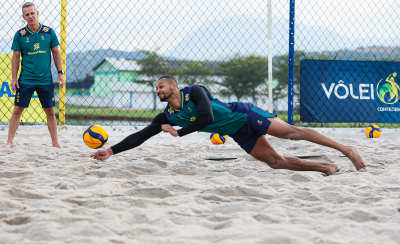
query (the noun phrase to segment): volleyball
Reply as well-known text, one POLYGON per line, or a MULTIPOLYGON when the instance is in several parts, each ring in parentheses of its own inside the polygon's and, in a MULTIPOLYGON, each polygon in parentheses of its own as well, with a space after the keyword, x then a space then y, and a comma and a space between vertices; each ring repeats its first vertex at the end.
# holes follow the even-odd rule
POLYGON ((210 139, 213 144, 224 144, 226 142, 227 138, 227 136, 225 135, 221 135, 217 133, 213 133, 210 135, 210 139))
POLYGON ((106 143, 108 139, 108 135, 106 130, 103 126, 96 124, 97 125, 92 125, 87 128, 84 132, 83 135, 83 139, 86 145, 91 148, 95 149, 103 147, 106 143))
POLYGON ((381 135, 381 130, 379 126, 375 125, 371 125, 367 127, 365 133, 367 138, 379 138, 381 135))

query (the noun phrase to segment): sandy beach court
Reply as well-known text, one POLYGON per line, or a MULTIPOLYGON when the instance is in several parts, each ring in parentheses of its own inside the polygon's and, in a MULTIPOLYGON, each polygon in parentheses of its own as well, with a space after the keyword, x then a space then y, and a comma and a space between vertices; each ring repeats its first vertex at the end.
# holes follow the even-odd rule
MULTIPOLYGON (((230 137, 225 145, 214 145, 210 142, 208 133, 194 133, 178 139, 165 134, 152 138, 137 148, 115 155, 105 161, 96 161, 88 156, 95 151, 83 143, 81 134, 61 133, 59 137, 64 149, 52 148, 49 133, 17 133, 12 149, 6 146, 7 133, 0 133, 0 243, 195 243, 385 243, 400 243, 400 132, 387 132, 383 131, 381 138, 367 139, 364 134, 331 133, 327 135, 344 144, 357 146, 366 163, 368 169, 358 172, 347 158, 343 157, 338 151, 304 141, 289 141, 268 136, 269 141, 281 155, 312 156, 309 160, 339 164, 340 171, 330 177, 316 172, 300 172, 272 169, 267 165, 250 157, 230 137), (208 157, 238 157, 230 160, 216 161, 201 159, 208 157)), ((117 143, 126 136, 110 134, 106 148, 117 143)))

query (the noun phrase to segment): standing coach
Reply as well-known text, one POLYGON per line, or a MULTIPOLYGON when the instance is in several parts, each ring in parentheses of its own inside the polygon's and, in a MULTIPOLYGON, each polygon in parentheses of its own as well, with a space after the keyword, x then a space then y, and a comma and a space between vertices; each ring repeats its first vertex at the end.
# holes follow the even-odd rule
POLYGON ((6 145, 12 146, 15 134, 19 126, 21 114, 29 105, 32 95, 36 91, 47 118, 47 124, 51 136, 53 147, 62 148, 58 141, 57 128, 57 122, 54 109, 55 104, 54 91, 54 86, 50 67, 51 65, 51 51, 53 55, 54 62, 58 71, 58 81, 62 82, 59 87, 64 88, 64 81, 60 51, 58 47, 60 44, 54 31, 52 28, 45 26, 38 22, 39 13, 34 4, 30 2, 26 2, 22 7, 23 17, 28 24, 24 27, 16 32, 11 49, 13 50, 12 65, 12 79, 11 88, 14 93, 16 90, 15 101, 15 105, 9 125, 8 139, 6 145), (17 80, 17 75, 20 62, 20 56, 22 56, 21 65, 21 72, 17 80))

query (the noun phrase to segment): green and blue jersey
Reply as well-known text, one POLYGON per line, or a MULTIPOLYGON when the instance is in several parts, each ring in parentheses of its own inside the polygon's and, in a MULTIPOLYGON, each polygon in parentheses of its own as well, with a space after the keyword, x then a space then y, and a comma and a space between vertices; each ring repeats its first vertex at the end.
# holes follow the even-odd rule
MULTIPOLYGON (((225 103, 211 96, 210 99, 212 110, 214 118, 214 122, 201 130, 202 132, 219 133, 225 135, 234 135, 239 129, 239 128, 246 124, 250 111, 255 111, 258 113, 263 113, 263 116, 268 117, 273 117, 273 115, 255 108, 252 104, 237 102, 229 103, 225 103)), ((181 89, 181 104, 180 108, 174 108, 168 104, 164 111, 169 121, 177 126, 184 127, 196 120, 199 114, 194 103, 191 99, 191 91, 194 86, 191 86, 181 89)), ((203 90, 207 90, 203 86, 203 90)))
POLYGON ((36 32, 31 31, 27 26, 17 31, 15 35, 11 49, 17 51, 21 52, 22 61, 21 62, 21 72, 18 81, 24 84, 37 85, 50 85, 53 81, 50 67, 51 65, 51 49, 59 45, 60 45, 54 30, 51 28, 40 24, 40 26, 36 32))

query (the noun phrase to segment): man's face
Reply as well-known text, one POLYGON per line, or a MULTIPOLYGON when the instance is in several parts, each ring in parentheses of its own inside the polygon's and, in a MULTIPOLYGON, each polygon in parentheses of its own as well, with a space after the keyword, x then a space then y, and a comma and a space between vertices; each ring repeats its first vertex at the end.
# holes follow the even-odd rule
POLYGON ((156 87, 157 96, 159 97, 160 101, 164 102, 165 101, 170 98, 173 94, 173 91, 171 86, 168 81, 164 78, 162 79, 161 79, 157 82, 156 87))
POLYGON ((34 25, 34 24, 38 23, 38 18, 37 18, 39 13, 35 8, 34 6, 31 6, 23 8, 23 15, 22 17, 27 21, 28 25, 34 25))

